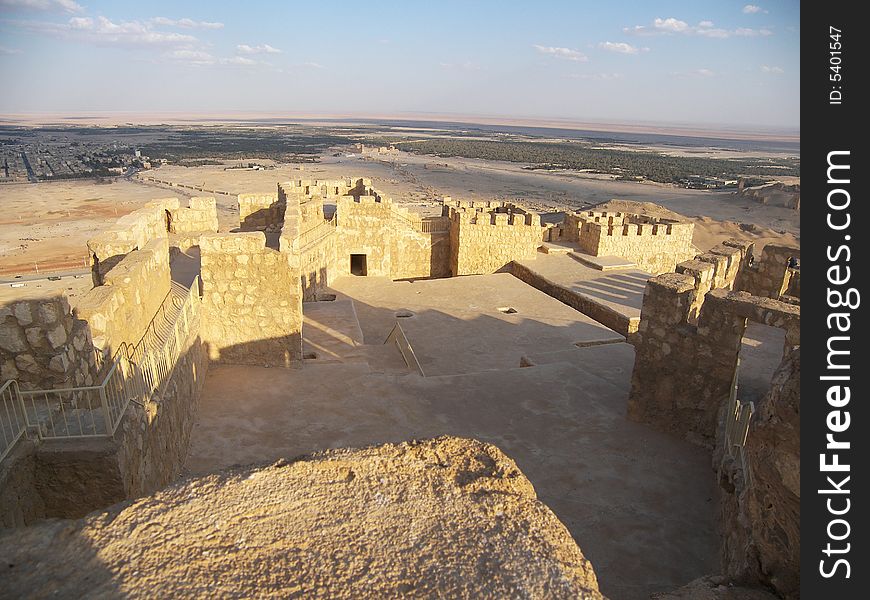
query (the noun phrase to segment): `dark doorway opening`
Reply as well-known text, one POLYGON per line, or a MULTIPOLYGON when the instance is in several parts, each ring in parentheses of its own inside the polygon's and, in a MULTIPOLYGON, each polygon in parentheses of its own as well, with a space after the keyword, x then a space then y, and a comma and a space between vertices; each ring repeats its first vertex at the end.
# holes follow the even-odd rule
POLYGON ((358 276, 367 276, 367 256, 364 254, 351 254, 350 259, 351 274, 358 276))

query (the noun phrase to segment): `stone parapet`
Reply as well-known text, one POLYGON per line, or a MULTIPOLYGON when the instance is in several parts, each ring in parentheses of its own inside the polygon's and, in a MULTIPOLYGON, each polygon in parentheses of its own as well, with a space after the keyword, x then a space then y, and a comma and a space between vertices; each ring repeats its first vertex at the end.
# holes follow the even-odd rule
POLYGON ((298 258, 291 265, 293 255, 266 247, 266 236, 261 232, 232 234, 207 234, 200 237, 201 273, 203 285, 203 316, 202 335, 209 348, 209 356, 214 361, 243 364, 288 366, 302 358, 301 330, 302 326, 302 291, 300 285, 298 258))

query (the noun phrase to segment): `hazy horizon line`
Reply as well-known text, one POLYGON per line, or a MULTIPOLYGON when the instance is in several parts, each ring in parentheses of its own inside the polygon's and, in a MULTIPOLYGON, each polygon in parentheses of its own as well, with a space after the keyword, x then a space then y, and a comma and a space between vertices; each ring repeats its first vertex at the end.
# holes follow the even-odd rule
POLYGON ((742 140, 755 139, 786 141, 800 141, 800 127, 770 126, 751 124, 715 123, 603 119, 599 118, 543 117, 539 116, 410 111, 386 113, 354 112, 333 112, 329 113, 249 110, 209 111, 197 112, 181 111, 76 111, 69 112, 41 111, 0 114, 0 125, 126 125, 193 124, 205 121, 211 124, 244 120, 251 121, 258 119, 282 119, 302 121, 341 121, 351 123, 355 121, 426 121, 475 125, 492 125, 583 130, 619 133, 647 133, 679 135, 689 137, 713 137, 742 140))

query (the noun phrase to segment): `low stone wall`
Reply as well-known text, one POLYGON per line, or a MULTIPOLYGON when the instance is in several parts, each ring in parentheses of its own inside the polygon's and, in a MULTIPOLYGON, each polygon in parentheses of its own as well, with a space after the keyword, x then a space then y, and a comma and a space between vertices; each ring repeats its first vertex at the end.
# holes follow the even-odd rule
POLYGON ((47 439, 38 444, 28 441, 21 443, 3 463, 9 463, 7 475, 0 473, 3 490, 0 494, 0 511, 4 523, 13 526, 29 525, 42 518, 76 518, 118 502, 155 492, 178 477, 187 454, 190 435, 209 362, 199 338, 195 338, 179 360, 160 393, 142 406, 131 402, 113 438, 71 439, 67 440, 47 439))
POLYGON ((279 198, 278 193, 269 193, 263 194, 247 193, 238 195, 238 201, 240 224, 240 230, 245 231, 270 228, 280 228, 283 224, 286 205, 285 201, 279 198))
POLYGON ((169 292, 171 279, 169 260, 169 238, 163 237, 148 242, 142 249, 131 252, 103 277, 104 285, 93 288, 79 299, 74 312, 76 317, 87 322, 90 328, 94 346, 112 354, 124 342, 134 344, 139 341, 169 292))
POLYGON ((219 228, 215 197, 194 197, 189 200, 189 206, 169 210, 169 233, 181 235, 203 232, 217 232, 219 228))
MULTIPOLYGON (((782 598, 793 599, 799 598, 800 566, 800 348, 787 355, 774 375, 770 392, 757 404, 755 414, 750 424, 745 447, 746 463, 751 474, 750 484, 739 460, 728 458, 720 463, 718 474, 720 489, 723 537, 722 560, 724 573, 733 581, 754 584, 760 583, 775 589, 782 598)), ((717 456, 725 456, 720 433, 717 456)))
MULTIPOLYGON (((769 244, 763 248, 760 257, 755 257, 752 265, 742 270, 737 285, 737 289, 748 292, 754 295, 778 299, 789 290, 791 279, 797 270, 789 267, 790 258, 800 260, 800 249, 792 246, 769 244)), ((796 294, 799 298, 799 283, 796 294)))
POLYGON ((293 361, 301 360, 302 295, 298 257, 289 250, 283 252, 266 247, 266 236, 260 232, 233 234, 207 234, 200 237, 201 273, 203 288, 203 314, 202 337, 208 345, 210 358, 215 361, 242 364, 290 366, 293 361))
POLYGON ((513 262, 510 266, 510 271, 514 276, 528 284, 599 322, 628 338, 637 331, 640 319, 628 317, 601 304, 595 303, 579 295, 573 291, 557 284, 545 278, 519 263, 513 262))
POLYGON ((96 370, 93 346, 87 324, 73 315, 67 298, 63 295, 51 297, 23 298, 0 307, 0 382, 16 379, 23 390, 58 388, 93 384, 96 370))
POLYGON ((713 290, 706 294, 696 327, 689 322, 696 293, 694 277, 685 274, 671 273, 653 278, 647 283, 639 328, 633 340, 636 351, 636 357, 628 406, 628 417, 707 447, 713 447, 717 426, 719 411, 728 399, 747 319, 786 330, 786 349, 800 344, 800 308, 786 303, 726 290, 713 290))
POLYGON ((118 263, 131 251, 144 248, 151 240, 168 237, 168 221, 170 212, 179 208, 178 198, 165 198, 149 201, 145 206, 118 219, 109 229, 89 240, 87 245, 92 258, 92 274, 95 286, 103 285, 104 275, 118 263))

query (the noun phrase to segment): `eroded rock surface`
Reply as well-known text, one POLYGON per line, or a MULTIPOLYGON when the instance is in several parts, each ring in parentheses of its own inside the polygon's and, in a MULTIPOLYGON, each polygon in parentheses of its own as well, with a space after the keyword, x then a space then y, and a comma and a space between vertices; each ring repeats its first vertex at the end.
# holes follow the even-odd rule
POLYGON ((336 450, 267 466, 240 468, 182 482, 149 496, 76 521, 51 521, 0 535, 0 597, 297 597, 362 598, 366 597, 537 598, 602 599, 593 570, 563 524, 537 498, 532 486, 513 461, 494 446, 473 440, 448 437, 355 450, 336 450))

